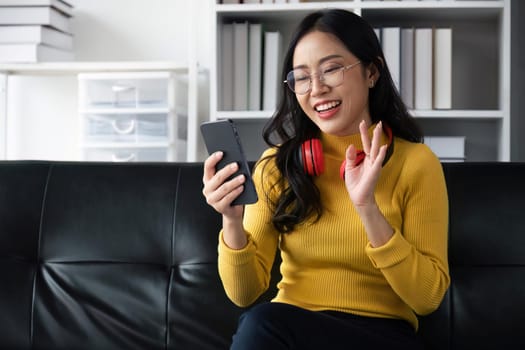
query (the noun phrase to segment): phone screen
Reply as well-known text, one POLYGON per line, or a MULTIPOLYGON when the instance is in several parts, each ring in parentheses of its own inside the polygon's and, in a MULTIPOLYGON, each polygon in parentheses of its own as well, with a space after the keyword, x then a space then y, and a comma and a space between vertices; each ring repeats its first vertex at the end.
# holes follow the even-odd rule
POLYGON ((256 191, 251 176, 251 171, 243 151, 238 132, 233 121, 229 119, 214 121, 201 124, 201 131, 209 154, 219 151, 223 151, 223 157, 216 167, 217 171, 221 169, 228 164, 235 162, 239 165, 239 169, 232 177, 232 178, 240 174, 244 174, 246 179, 243 192, 232 202, 232 205, 247 204, 255 203, 258 199, 256 191))

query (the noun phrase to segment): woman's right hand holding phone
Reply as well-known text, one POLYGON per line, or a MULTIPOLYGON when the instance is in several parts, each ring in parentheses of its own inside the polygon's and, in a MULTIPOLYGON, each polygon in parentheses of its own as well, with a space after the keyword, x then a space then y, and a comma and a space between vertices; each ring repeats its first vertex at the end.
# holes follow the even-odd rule
POLYGON ((245 180, 244 175, 240 175, 228 180, 239 168, 238 163, 231 163, 216 172, 216 164, 222 159, 223 153, 219 151, 214 153, 207 158, 204 164, 204 172, 203 179, 204 187, 202 192, 205 197, 208 204, 221 214, 233 218, 242 218, 243 209, 243 205, 231 206, 232 201, 242 193, 245 180))
POLYGON ((246 234, 242 224, 242 220, 244 205, 231 205, 232 201, 240 195, 243 190, 243 185, 246 180, 244 175, 237 176, 230 180, 227 179, 238 170, 238 163, 232 163, 216 172, 216 165, 222 158, 223 152, 215 152, 206 159, 204 163, 204 170, 203 181, 204 187, 202 192, 206 199, 207 203, 223 216, 224 242, 233 249, 239 249, 245 246, 247 242, 246 234))

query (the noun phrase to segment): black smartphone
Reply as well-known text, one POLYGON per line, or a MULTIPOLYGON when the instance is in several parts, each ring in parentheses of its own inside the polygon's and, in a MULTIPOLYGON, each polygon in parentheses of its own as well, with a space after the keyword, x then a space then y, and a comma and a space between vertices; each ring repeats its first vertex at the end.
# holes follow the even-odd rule
POLYGON ((243 173, 246 179, 243 192, 232 202, 232 205, 249 204, 257 202, 258 199, 254 184, 251 177, 251 171, 245 156, 236 127, 233 121, 229 119, 220 120, 202 123, 200 127, 205 143, 207 150, 210 155, 215 152, 219 151, 223 151, 223 157, 216 166, 217 171, 228 164, 235 162, 239 165, 238 171, 230 177, 232 178, 243 173))

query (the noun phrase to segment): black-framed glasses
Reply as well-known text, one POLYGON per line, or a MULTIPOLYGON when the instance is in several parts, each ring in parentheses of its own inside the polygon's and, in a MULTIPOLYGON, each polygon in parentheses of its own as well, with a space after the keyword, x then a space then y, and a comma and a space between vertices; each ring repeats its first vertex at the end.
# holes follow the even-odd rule
POLYGON ((284 81, 292 92, 299 94, 305 94, 311 91, 313 76, 318 76, 320 82, 327 86, 332 87, 332 88, 341 85, 344 79, 344 71, 352 68, 361 63, 361 61, 358 61, 345 67, 339 64, 331 63, 321 67, 318 73, 310 74, 304 69, 298 68, 293 70, 288 73, 284 81))

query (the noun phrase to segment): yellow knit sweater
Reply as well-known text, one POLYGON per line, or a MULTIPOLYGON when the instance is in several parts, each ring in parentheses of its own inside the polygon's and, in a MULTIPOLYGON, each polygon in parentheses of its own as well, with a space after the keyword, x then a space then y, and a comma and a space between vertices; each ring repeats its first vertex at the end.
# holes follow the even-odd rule
POLYGON ((249 241, 245 249, 233 250, 224 245, 221 232, 219 243, 219 271, 227 296, 238 306, 249 306, 268 288, 271 268, 277 249, 281 250, 282 262, 281 269, 282 279, 278 285, 278 292, 273 301, 288 303, 312 310, 335 310, 366 316, 405 319, 417 329, 418 325, 416 314, 428 314, 438 307, 450 283, 447 258, 448 200, 445 182, 440 162, 427 146, 395 138, 393 154, 383 168, 376 189, 376 202, 395 232, 393 236, 384 246, 373 248, 369 243, 361 221, 351 202, 343 181, 339 177, 339 168, 347 146, 352 143, 361 149, 360 134, 344 137, 322 135, 326 171, 315 179, 325 211, 319 221, 300 224, 292 233, 280 235, 270 223, 271 214, 266 195, 275 196, 277 191, 267 189, 279 174, 272 163, 269 167, 258 166, 253 175, 260 199, 257 203, 245 207, 244 225, 249 241))

